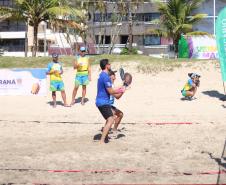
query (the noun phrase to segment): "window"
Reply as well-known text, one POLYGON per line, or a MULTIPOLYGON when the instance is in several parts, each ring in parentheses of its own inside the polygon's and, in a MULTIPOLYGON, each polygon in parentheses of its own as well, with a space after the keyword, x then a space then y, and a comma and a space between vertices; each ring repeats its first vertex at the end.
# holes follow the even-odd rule
POLYGON ((113 18, 112 13, 100 14, 102 13, 98 13, 94 14, 94 22, 112 22, 112 16, 113 18))
POLYGON ((0 6, 12 6, 13 4, 13 0, 0 0, 0 6))
POLYGON ((151 35, 146 35, 148 36, 144 36, 144 44, 145 46, 154 45, 161 45, 161 40, 159 36, 151 35))
POLYGON ((132 14, 133 20, 136 21, 144 21, 144 14, 142 13, 135 13, 137 14, 132 14))
MULTIPOLYGON (((122 16, 122 21, 128 21, 128 14, 123 15, 123 16, 118 14, 112 13, 100 14, 102 13, 95 13, 94 16, 94 20, 92 21, 97 22, 111 22, 117 18, 118 16, 122 16)), ((144 21, 148 22, 154 20, 154 19, 158 19, 160 17, 160 13, 156 13, 158 12, 154 13, 132 13, 132 19, 135 21, 144 21)))
POLYGON ((4 32, 9 31, 26 31, 26 26, 25 22, 12 21, 6 20, 4 21, 2 21, 0 25, 0 31, 4 32))
POLYGON ((96 35, 95 38, 96 44, 100 44, 98 43, 102 44, 110 44, 111 42, 111 36, 108 36, 106 35, 104 40, 104 36, 102 34, 101 39, 100 41, 99 39, 99 35, 96 35), (105 39, 105 43, 104 42, 105 39))
POLYGON ((10 52, 18 52, 25 51, 25 39, 0 39, 0 43, 1 49, 3 49, 10 52))
POLYGON ((147 22, 152 21, 159 18, 160 17, 160 13, 144 13, 144 21, 147 22))
POLYGON ((127 44, 128 40, 128 35, 121 35, 120 40, 120 44, 127 44))

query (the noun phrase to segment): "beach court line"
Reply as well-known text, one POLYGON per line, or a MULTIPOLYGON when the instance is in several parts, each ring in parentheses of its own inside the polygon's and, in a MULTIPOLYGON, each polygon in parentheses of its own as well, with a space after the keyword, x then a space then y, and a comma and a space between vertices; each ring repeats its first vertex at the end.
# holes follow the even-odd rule
POLYGON ((150 125, 189 125, 194 123, 191 122, 150 122, 146 124, 150 125))
MULTIPOLYGON (((130 173, 147 172, 153 174, 158 174, 158 172, 156 171, 151 171, 140 169, 89 169, 91 170, 87 169, 67 170, 56 170, 38 169, 19 169, 11 168, 13 169, 8 168, 2 169, 0 167, 0 171, 22 171, 20 172, 29 171, 35 171, 53 173, 101 173, 108 172, 117 173, 121 172, 130 173)), ((226 174, 226 170, 221 170, 219 171, 215 171, 197 172, 193 172, 195 173, 189 172, 168 172, 165 174, 172 175, 207 175, 211 175, 226 174)))
MULTIPOLYGON (((154 184, 150 183, 146 184, 139 184, 135 183, 133 184, 129 183, 131 184, 127 183, 128 184, 122 183, 120 183, 116 184, 118 183, 110 184, 100 183, 96 184, 98 183, 94 184, 89 184, 83 183, 81 184, 72 184, 75 185, 219 185, 217 184, 197 184, 193 183, 189 184, 180 184, 182 183, 178 184, 173 183, 167 184, 154 184)), ((49 183, 31 183, 34 185, 61 185, 63 184, 49 183)), ((222 185, 226 185, 226 184, 219 184, 222 185)), ((69 185, 71 184, 66 184, 69 185)))
MULTIPOLYGON (((27 120, 28 121, 20 120, 19 121, 13 120, 0 120, 0 124, 2 122, 9 122, 24 123, 28 123, 32 124, 33 123, 37 124, 38 122, 38 124, 43 123, 49 123, 54 124, 52 123, 59 124, 73 124, 84 125, 88 124, 86 125, 92 124, 97 125, 102 124, 100 125, 104 124, 99 122, 98 123, 93 122, 93 123, 84 122, 68 121, 42 121, 32 120, 34 121, 30 120, 31 121, 27 120)), ((123 124, 132 125, 140 124, 157 125, 190 125, 195 123, 189 122, 141 122, 143 123, 139 122, 138 123, 136 122, 123 122, 123 124)), ((196 124, 198 124, 197 122, 196 124)))

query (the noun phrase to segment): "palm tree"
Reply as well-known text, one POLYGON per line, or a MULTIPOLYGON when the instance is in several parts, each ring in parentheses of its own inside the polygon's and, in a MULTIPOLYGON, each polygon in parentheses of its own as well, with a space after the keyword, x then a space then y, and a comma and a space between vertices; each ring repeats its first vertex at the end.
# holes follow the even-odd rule
POLYGON ((178 51, 178 43, 180 38, 182 34, 199 35, 205 35, 209 33, 198 31, 200 32, 194 32, 193 29, 193 25, 202 20, 205 16, 206 18, 206 14, 192 14, 192 12, 198 8, 202 3, 205 0, 170 0, 166 3, 164 3, 158 2, 158 9, 161 14, 160 19, 153 21, 159 25, 159 28, 155 29, 149 30, 149 32, 158 36, 162 36, 167 38, 171 38, 173 40, 174 50, 177 55, 178 51))
POLYGON ((11 17, 17 18, 23 20, 33 27, 34 30, 33 35, 33 43, 32 56, 36 56, 38 42, 37 34, 38 36, 38 28, 39 24, 43 21, 48 22, 46 21, 57 20, 62 20, 60 21, 64 20, 58 18, 64 16, 64 18, 71 14, 71 13, 78 12, 80 11, 73 11, 71 7, 68 4, 67 0, 15 0, 15 7, 12 8, 0 7, 0 9, 7 10, 8 13, 10 13, 11 17))

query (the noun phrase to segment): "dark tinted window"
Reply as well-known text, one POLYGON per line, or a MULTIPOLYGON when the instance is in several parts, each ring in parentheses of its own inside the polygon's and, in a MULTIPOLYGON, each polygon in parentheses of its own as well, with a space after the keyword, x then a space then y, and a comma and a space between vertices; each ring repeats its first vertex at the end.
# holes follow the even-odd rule
POLYGON ((152 35, 148 35, 144 37, 144 44, 145 46, 152 45, 160 45, 161 44, 161 40, 159 36, 152 35))
POLYGON ((25 51, 25 39, 0 39, 0 48, 5 50, 6 51, 14 52, 25 51))
POLYGON ((9 31, 26 31, 26 24, 24 22, 14 21, 4 20, 6 21, 1 21, 0 24, 0 31, 4 32, 9 31))

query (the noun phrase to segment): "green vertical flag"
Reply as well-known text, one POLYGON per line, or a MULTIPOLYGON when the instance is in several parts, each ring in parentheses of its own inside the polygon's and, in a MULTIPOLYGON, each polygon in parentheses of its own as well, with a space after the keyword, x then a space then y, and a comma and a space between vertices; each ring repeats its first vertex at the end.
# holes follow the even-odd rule
POLYGON ((189 48, 188 43, 184 36, 182 34, 178 44, 179 56, 178 54, 179 58, 189 58, 189 48))
POLYGON ((226 79, 226 6, 219 14, 217 19, 216 26, 216 35, 217 45, 219 57, 221 68, 222 78, 225 83, 226 79))

